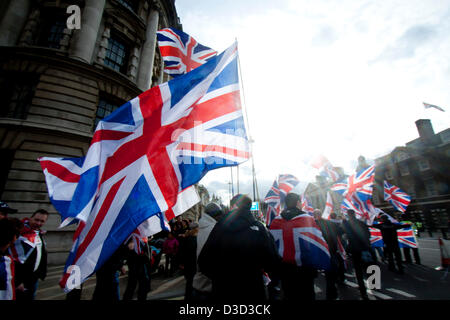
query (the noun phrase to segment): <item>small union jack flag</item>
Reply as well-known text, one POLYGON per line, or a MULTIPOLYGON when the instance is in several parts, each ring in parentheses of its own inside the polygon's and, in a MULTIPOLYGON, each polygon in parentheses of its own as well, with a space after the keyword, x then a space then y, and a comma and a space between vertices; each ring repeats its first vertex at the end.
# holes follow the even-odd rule
POLYGON ((309 214, 312 214, 314 212, 314 208, 310 205, 307 197, 305 196, 307 195, 302 195, 302 199, 301 210, 309 214))
POLYGON ((371 199, 372 195, 375 173, 375 166, 373 165, 357 173, 352 175, 348 178, 346 182, 337 183, 332 186, 331 190, 338 192, 346 198, 349 199, 353 196, 356 195, 359 200, 364 201, 371 199))
POLYGON ((280 191, 279 189, 277 180, 275 180, 272 186, 269 190, 264 200, 264 201, 267 205, 266 214, 266 225, 270 225, 273 219, 279 215, 281 211, 280 198, 280 191))
POLYGON ((172 28, 167 28, 157 31, 157 36, 158 44, 165 66, 164 71, 173 77, 176 77, 187 73, 205 63, 217 54, 217 52, 197 42, 194 38, 183 32, 172 28))
POLYGON ((384 200, 389 201, 397 211, 405 212, 412 198, 398 187, 394 185, 389 184, 387 181, 384 181, 384 200))
POLYGON ((369 227, 370 235, 370 242, 372 247, 383 247, 384 245, 383 238, 382 240, 382 235, 380 230, 372 227, 369 227))
POLYGON ((339 179, 339 174, 335 171, 333 167, 329 161, 325 156, 321 155, 314 160, 311 164, 314 168, 319 169, 320 175, 327 177, 328 177, 334 182, 338 181, 339 179))

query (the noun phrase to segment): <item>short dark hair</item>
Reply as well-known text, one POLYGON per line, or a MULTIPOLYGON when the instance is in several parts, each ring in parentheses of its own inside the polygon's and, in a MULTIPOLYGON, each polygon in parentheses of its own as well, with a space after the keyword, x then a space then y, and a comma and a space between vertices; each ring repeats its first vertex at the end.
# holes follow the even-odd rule
POLYGON ((248 211, 250 210, 252 205, 252 201, 247 195, 239 194, 238 194, 231 199, 230 204, 232 208, 235 204, 237 206, 239 210, 244 210, 248 211))
POLYGON ((355 217, 355 211, 351 209, 350 209, 348 210, 347 211, 347 215, 350 217, 355 217))
POLYGON ((39 209, 35 211, 31 216, 32 217, 36 215, 37 214, 41 214, 46 215, 48 216, 49 214, 46 210, 42 209, 39 209))
POLYGON ((5 218, 0 220, 0 246, 2 247, 14 240, 14 237, 19 237, 20 233, 20 229, 22 228, 23 224, 19 219, 15 218, 5 218))
POLYGON ((295 193, 288 193, 286 196, 285 201, 286 207, 290 209, 293 208, 295 208, 297 205, 298 201, 300 201, 300 195, 299 195, 295 193))

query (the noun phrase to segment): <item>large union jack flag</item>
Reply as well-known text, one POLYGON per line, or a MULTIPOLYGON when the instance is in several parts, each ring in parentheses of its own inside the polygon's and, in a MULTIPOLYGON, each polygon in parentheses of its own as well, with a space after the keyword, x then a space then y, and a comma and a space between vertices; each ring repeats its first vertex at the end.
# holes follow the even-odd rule
POLYGON ((405 212, 408 206, 411 201, 411 197, 403 191, 398 187, 394 185, 389 184, 387 181, 384 181, 384 200, 389 201, 396 210, 403 212, 405 212))
MULTIPOLYGON (((413 229, 410 225, 405 225, 405 228, 397 230, 398 242, 400 248, 418 248, 417 240, 416 240, 413 229)), ((383 247, 384 245, 381 232, 380 230, 375 228, 369 227, 370 233, 370 240, 372 247, 383 247)))
POLYGON ((54 201, 55 188, 51 185, 52 181, 65 179, 76 183, 71 200, 61 214, 63 219, 75 219, 85 222, 79 224, 75 241, 66 263, 65 276, 60 284, 65 287, 68 276, 68 266, 75 265, 80 266, 82 282, 99 268, 142 222, 162 212, 167 212, 178 205, 179 194, 197 182, 209 171, 220 167, 236 165, 250 159, 249 149, 240 102, 237 56, 237 43, 223 53, 202 66, 183 76, 150 89, 125 104, 98 124, 85 159, 77 164, 78 177, 61 166, 53 166, 53 158, 40 158, 41 164, 45 174, 50 196, 54 201))
POLYGON ((330 266, 330 255, 327 243, 324 239, 322 234, 313 217, 307 214, 302 214, 290 220, 285 220, 280 216, 274 219, 269 229, 274 237, 279 254, 283 258, 283 262, 294 264, 298 266, 306 266, 314 268, 318 270, 329 270, 330 266))
POLYGON ((197 42, 194 38, 183 32, 172 28, 165 28, 157 32, 158 45, 165 65, 164 71, 174 77, 182 75, 196 68, 205 63, 217 54, 217 52, 197 42))

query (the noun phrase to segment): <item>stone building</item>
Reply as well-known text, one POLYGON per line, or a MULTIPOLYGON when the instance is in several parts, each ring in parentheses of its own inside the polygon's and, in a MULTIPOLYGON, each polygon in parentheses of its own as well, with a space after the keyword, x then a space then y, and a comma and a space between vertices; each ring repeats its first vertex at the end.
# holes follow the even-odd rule
POLYGON ((375 160, 376 168, 373 201, 374 205, 386 212, 391 213, 395 212, 394 208, 388 203, 384 201, 383 180, 387 181, 391 184, 396 185, 411 196, 412 200, 408 207, 406 212, 411 220, 422 222, 425 228, 431 231, 446 231, 449 226, 450 200, 450 128, 435 134, 430 119, 421 119, 416 121, 419 137, 409 142, 404 146, 397 147, 390 153, 375 160))
POLYGON ((52 0, 2 0, 0 4, 0 95, 2 103, 0 109, 0 198, 19 211, 19 219, 28 216, 39 207, 51 212, 45 229, 49 231, 46 238, 49 252, 49 264, 64 263, 71 246, 73 227, 58 228, 61 219, 49 201, 43 174, 37 158, 42 156, 63 157, 79 157, 85 155, 97 122, 127 101, 153 86, 169 80, 163 72, 163 67, 156 41, 156 30, 166 27, 181 28, 173 0, 52 0), (65 9, 70 5, 78 5, 81 10, 81 29, 68 29, 66 23, 69 16, 65 9))

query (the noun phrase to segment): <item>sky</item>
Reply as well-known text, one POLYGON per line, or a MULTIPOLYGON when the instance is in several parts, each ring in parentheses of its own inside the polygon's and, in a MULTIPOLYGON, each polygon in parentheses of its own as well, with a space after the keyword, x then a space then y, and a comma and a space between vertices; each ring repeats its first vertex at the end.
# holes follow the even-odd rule
MULTIPOLYGON (((175 5, 184 31, 204 45, 221 52, 230 46, 234 41, 238 40, 241 80, 241 97, 248 120, 247 132, 254 141, 252 149, 260 200, 264 197, 278 174, 290 173, 302 182, 293 190, 301 193, 309 182, 314 182, 318 172, 309 163, 321 153, 335 166, 343 167, 346 174, 352 174, 356 168, 358 156, 363 155, 369 164, 373 164, 375 159, 418 137, 415 121, 419 119, 430 119, 436 134, 450 127, 450 0, 391 0, 387 1, 341 0, 337 1, 327 0, 176 0, 175 5), (423 101, 442 107, 446 112, 424 108, 423 101)), ((230 198, 230 183, 233 169, 234 192, 237 192, 237 168, 212 170, 200 181, 211 194, 218 194, 226 203, 230 198)), ((239 165, 239 192, 252 195, 252 161, 239 165)))

